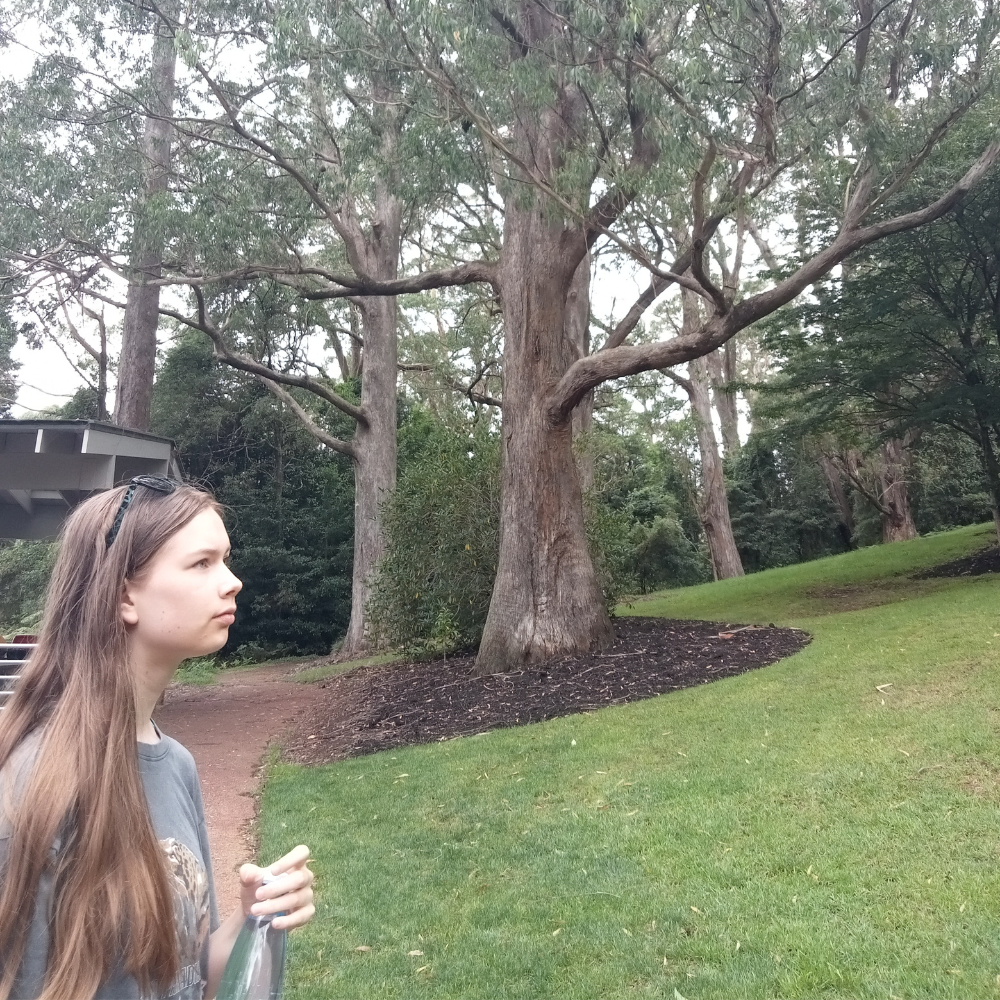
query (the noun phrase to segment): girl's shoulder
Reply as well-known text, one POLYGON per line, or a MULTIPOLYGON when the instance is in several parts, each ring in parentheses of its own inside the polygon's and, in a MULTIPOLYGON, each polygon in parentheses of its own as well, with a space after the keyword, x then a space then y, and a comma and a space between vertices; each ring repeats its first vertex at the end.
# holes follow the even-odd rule
POLYGON ((157 744, 138 743, 140 765, 140 769, 148 774, 153 771, 160 772, 170 772, 182 778, 189 783, 198 784, 197 767, 193 755, 185 746, 175 739, 157 729, 160 739, 157 744))

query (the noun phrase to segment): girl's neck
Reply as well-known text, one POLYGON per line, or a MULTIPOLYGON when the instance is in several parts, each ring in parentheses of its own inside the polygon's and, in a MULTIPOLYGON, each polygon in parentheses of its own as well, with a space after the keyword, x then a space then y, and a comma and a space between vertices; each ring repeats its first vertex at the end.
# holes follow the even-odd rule
POLYGON ((162 695, 177 669, 179 662, 165 661, 150 655, 140 648, 132 647, 131 658, 136 691, 137 738, 140 743, 158 744, 160 738, 151 720, 153 712, 162 695))

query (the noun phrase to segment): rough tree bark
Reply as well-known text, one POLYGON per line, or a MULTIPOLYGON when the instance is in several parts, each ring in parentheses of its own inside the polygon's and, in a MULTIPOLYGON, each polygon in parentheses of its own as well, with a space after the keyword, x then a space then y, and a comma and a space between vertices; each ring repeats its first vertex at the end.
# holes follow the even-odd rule
MULTIPOLYGON (((590 353, 590 317, 591 258, 589 252, 577 267, 567 298, 566 319, 566 338, 575 350, 576 357, 582 357, 590 353)), ((592 391, 587 393, 572 412, 572 435, 577 466, 582 491, 586 493, 594 487, 594 462, 592 449, 585 437, 592 427, 594 395, 592 391)))
MULTIPOLYGON (((744 569, 733 535, 724 478, 722 461, 714 428, 710 393, 712 384, 708 357, 702 357, 688 362, 689 377, 685 379, 668 369, 666 373, 685 390, 690 402, 696 425, 701 466, 701 495, 698 500, 699 515, 709 546, 714 580, 744 576, 744 569)), ((682 334, 697 329, 701 320, 696 294, 682 289, 682 334)))
POLYGON ((853 486, 873 505, 880 515, 883 542, 903 541, 918 537, 909 500, 907 475, 912 460, 911 449, 911 431, 902 438, 889 438, 866 461, 856 449, 850 449, 842 459, 845 473, 853 486))
MULTIPOLYGON (((584 525, 581 483, 572 449, 572 408, 555 421, 548 413, 550 391, 579 356, 566 333, 568 303, 576 271, 589 252, 587 227, 564 222, 540 194, 528 197, 515 187, 505 200, 504 235, 497 275, 504 321, 502 439, 503 455, 500 542, 496 579, 475 669, 480 676, 565 654, 605 648, 613 639, 613 629, 588 548, 584 525)), ((581 93, 570 84, 563 84, 551 105, 540 110, 525 108, 511 133, 523 162, 557 169, 587 107, 581 93)), ((526 45, 557 46, 563 31, 556 15, 538 3, 519 3, 519 32, 526 45)))
POLYGON ((696 422, 701 464, 702 494, 699 500, 699 514, 709 546, 715 580, 744 576, 744 571, 732 530, 721 457, 713 425, 708 364, 704 357, 688 363, 689 377, 686 384, 696 422))
POLYGON ((887 543, 913 539, 918 537, 910 503, 907 477, 912 457, 906 441, 896 438, 891 438, 883 443, 879 451, 879 476, 883 541, 887 543))
POLYGON ((503 414, 502 419, 503 463, 499 559, 494 589, 475 670, 480 675, 503 671, 521 663, 541 661, 567 653, 605 648, 613 638, 612 627, 587 545, 583 516, 582 489, 572 449, 572 420, 553 425, 546 417, 547 396, 552 385, 575 359, 575 349, 564 334, 568 293, 586 236, 548 218, 542 205, 521 207, 512 199, 505 209, 504 245, 499 276, 505 325, 503 414))
MULTIPOLYGON (((354 550, 351 619, 342 647, 345 654, 355 655, 367 650, 366 612, 371 583, 378 562, 386 549, 379 508, 395 489, 397 466, 397 391, 398 355, 397 302, 395 297, 374 297, 359 300, 364 345, 361 384, 361 406, 368 423, 359 423, 354 437, 355 505, 354 550)), ((402 226, 402 203, 392 195, 384 184, 379 184, 370 234, 356 248, 365 255, 366 272, 381 280, 393 280, 398 274, 402 226)))
POLYGON ((142 430, 149 430, 152 390, 155 367, 160 288, 149 280, 161 277, 164 239, 162 223, 156 219, 157 200, 168 191, 173 126, 171 120, 174 105, 176 53, 174 35, 179 15, 179 2, 167 0, 159 8, 151 61, 149 114, 145 121, 141 149, 144 165, 144 183, 135 220, 133 265, 135 277, 127 289, 114 416, 114 424, 142 430))

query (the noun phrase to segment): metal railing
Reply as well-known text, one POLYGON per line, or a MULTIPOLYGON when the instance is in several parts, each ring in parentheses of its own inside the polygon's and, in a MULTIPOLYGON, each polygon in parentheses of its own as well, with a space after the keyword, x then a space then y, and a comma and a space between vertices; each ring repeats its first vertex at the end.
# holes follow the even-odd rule
POLYGON ((36 648, 36 644, 20 643, 0 643, 0 675, 0 710, 2 710, 4 701, 13 694, 13 687, 20 676, 20 672, 14 672, 13 664, 21 663, 29 657, 31 652, 36 648))

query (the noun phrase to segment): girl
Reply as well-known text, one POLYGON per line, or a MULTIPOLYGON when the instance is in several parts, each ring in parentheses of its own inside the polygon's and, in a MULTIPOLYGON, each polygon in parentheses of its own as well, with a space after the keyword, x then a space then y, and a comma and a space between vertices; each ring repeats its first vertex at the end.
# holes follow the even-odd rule
POLYGON ((249 864, 240 868, 241 906, 219 926, 201 796, 193 758, 182 746, 160 732, 149 716, 182 660, 215 652, 226 642, 241 584, 228 568, 229 540, 216 503, 207 493, 169 480, 143 476, 82 503, 68 518, 49 588, 40 640, 0 718, 0 1000, 200 1000, 213 997, 245 915, 283 912, 273 926, 291 928, 309 922, 314 912, 307 848, 300 846, 269 867, 283 877, 263 887, 264 870, 249 864))

